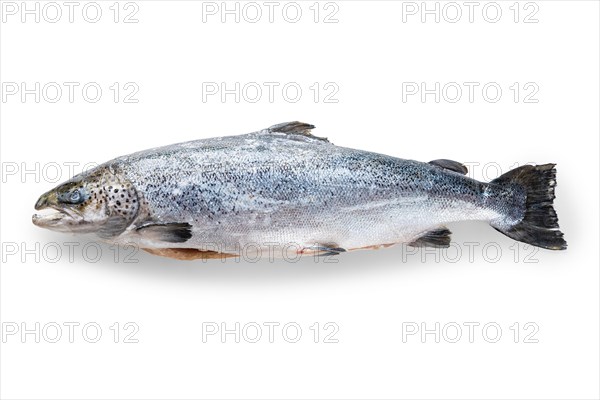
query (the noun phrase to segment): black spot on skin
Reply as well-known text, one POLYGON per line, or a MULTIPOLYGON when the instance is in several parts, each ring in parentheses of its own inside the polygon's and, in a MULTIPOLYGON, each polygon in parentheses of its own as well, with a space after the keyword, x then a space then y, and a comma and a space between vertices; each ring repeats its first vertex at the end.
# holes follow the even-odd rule
POLYGON ((118 193, 119 191, 119 189, 114 189, 114 193, 118 193))

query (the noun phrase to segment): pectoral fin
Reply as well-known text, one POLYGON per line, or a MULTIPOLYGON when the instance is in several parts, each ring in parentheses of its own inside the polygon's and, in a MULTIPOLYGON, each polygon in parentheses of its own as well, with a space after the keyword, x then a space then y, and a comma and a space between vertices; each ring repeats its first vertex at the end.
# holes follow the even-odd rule
POLYGON ((192 237, 191 226, 189 223, 168 223, 166 224, 148 224, 141 227, 137 228, 137 233, 143 236, 145 239, 158 242, 179 243, 183 243, 192 237))

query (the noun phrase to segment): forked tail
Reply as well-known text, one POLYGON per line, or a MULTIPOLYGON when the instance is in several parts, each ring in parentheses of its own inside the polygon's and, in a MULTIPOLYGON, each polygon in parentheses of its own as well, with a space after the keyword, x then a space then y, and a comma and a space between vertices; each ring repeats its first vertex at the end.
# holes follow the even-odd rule
POLYGON ((543 248, 554 250, 564 250, 568 246, 559 228, 557 215, 553 207, 553 201, 555 197, 556 173, 555 164, 534 165, 525 165, 514 169, 502 175, 498 178, 489 183, 494 193, 500 188, 500 196, 510 199, 508 204, 510 209, 507 213, 507 218, 490 222, 493 227, 512 239, 543 248))

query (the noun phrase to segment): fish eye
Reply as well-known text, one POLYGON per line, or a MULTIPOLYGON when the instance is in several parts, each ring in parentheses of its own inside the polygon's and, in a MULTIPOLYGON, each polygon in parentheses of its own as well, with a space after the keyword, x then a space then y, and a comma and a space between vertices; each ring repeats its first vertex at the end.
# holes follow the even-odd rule
POLYGON ((79 203, 82 197, 80 192, 78 191, 80 190, 75 190, 70 194, 69 199, 71 203, 75 204, 79 203))
POLYGON ((72 204, 79 204, 84 202, 86 198, 84 192, 79 188, 74 188, 74 189, 62 191, 62 192, 58 194, 58 199, 61 203, 72 204))

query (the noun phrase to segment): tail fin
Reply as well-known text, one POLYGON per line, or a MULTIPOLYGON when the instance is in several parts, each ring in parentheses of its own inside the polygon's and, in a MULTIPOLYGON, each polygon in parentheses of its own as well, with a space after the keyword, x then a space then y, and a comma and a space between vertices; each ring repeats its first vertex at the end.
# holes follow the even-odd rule
POLYGON ((490 182, 507 188, 512 187, 523 192, 525 199, 524 212, 521 213, 522 217, 516 224, 491 224, 494 228, 511 238, 532 245, 553 250, 564 250, 568 246, 559 228, 557 215, 553 207, 553 201, 555 197, 556 173, 555 164, 534 165, 526 165, 513 169, 490 182))

